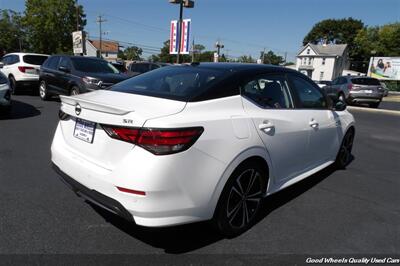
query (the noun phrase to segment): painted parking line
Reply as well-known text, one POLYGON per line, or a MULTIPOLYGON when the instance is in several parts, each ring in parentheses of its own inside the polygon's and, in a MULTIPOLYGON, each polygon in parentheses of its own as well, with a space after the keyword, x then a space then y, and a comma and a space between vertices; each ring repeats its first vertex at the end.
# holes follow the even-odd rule
POLYGON ((396 115, 400 116, 400 111, 391 110, 383 109, 379 109, 364 107, 350 106, 346 107, 351 111, 352 110, 363 111, 367 112, 378 113, 387 114, 396 115))

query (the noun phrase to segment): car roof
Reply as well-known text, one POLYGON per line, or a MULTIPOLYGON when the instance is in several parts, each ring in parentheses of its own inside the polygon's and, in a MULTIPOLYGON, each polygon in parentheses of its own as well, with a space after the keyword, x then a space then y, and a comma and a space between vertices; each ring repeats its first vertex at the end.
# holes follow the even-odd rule
POLYGON ((51 55, 45 54, 31 53, 15 52, 13 53, 9 53, 4 55, 4 56, 13 55, 18 55, 22 56, 27 55, 34 55, 45 56, 49 57, 51 55))
POLYGON ((91 57, 87 56, 78 56, 70 55, 54 54, 56 55, 52 55, 52 57, 54 56, 65 57, 73 59, 71 58, 77 58, 82 59, 82 58, 90 60, 96 60, 107 61, 105 60, 104 59, 90 56, 91 57))

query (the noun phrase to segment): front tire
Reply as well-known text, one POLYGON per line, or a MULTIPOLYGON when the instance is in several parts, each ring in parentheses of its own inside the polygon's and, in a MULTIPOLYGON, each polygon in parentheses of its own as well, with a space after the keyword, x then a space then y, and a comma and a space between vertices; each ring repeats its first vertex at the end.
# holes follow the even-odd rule
POLYGON ((253 161, 249 161, 239 166, 232 174, 225 186, 221 194, 215 213, 213 220, 214 224, 219 232, 228 237, 234 237, 240 235, 251 227, 255 222, 262 198, 264 197, 266 189, 267 172, 260 164, 253 161))
POLYGON ((40 83, 39 88, 39 95, 41 99, 41 100, 46 101, 49 99, 48 91, 47 89, 47 85, 45 81, 43 79, 40 83))
POLYGON ((352 153, 351 155, 355 133, 353 128, 350 128, 347 132, 343 138, 335 163, 338 169, 345 169, 346 167, 350 162, 352 158, 352 153))

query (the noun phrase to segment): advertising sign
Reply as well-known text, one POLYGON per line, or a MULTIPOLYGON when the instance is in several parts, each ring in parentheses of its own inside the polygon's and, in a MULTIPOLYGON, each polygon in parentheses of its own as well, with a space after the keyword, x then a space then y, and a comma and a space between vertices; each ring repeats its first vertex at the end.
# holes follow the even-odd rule
POLYGON ((189 54, 190 46, 190 33, 191 19, 184 19, 182 22, 180 29, 178 26, 178 21, 176 20, 171 21, 170 34, 170 54, 177 54, 179 48, 180 54, 189 54), (180 43, 178 40, 179 36, 179 32, 181 29, 182 33, 181 31, 181 36, 180 43))
POLYGON ((370 62, 368 70, 368 76, 379 79, 388 80, 400 80, 400 57, 371 57, 370 62))
POLYGON ((76 31, 72 33, 73 47, 73 53, 76 54, 81 54, 85 53, 85 33, 82 31, 76 31))

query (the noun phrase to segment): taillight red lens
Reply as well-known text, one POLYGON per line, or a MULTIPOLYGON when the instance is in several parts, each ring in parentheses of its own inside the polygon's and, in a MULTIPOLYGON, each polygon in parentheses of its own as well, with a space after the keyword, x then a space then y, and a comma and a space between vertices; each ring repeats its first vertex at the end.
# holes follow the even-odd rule
POLYGON ((135 144, 157 155, 165 155, 180 152, 186 150, 193 145, 203 132, 204 128, 199 127, 172 129, 136 128, 130 128, 109 126, 103 125, 104 130, 110 137, 135 144))
POLYGON ((26 70, 30 69, 31 70, 35 69, 32 67, 18 66, 19 71, 25 73, 26 71, 26 70))

